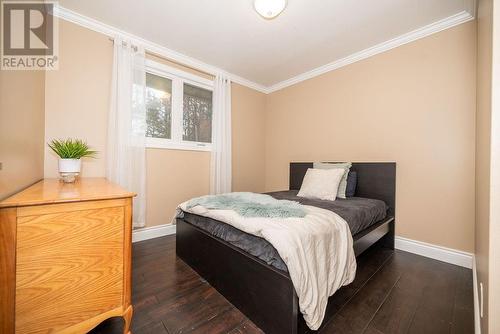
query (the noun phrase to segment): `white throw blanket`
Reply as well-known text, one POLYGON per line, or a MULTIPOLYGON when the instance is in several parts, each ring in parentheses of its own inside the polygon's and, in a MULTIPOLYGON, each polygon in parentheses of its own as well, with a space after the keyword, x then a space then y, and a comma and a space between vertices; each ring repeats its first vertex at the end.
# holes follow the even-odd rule
POLYGON ((331 211, 311 206, 304 206, 308 214, 303 218, 244 218, 232 210, 211 210, 199 205, 187 210, 187 202, 181 204, 178 208, 183 211, 211 218, 225 223, 245 232, 265 239, 276 249, 287 267, 299 300, 299 307, 308 326, 313 330, 318 329, 324 318, 328 297, 332 295, 341 287, 350 283, 354 280, 356 269, 356 262, 353 247, 353 242, 349 227, 345 220, 331 211))

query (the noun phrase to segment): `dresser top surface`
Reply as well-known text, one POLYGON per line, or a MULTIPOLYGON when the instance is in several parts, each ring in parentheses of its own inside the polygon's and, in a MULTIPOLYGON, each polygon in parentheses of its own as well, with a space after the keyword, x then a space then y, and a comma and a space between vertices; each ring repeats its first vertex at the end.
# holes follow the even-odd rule
POLYGON ((128 191, 104 178, 80 178, 74 183, 64 183, 58 179, 44 179, 40 181, 20 192, 0 202, 0 208, 25 206, 49 204, 95 200, 123 198, 132 197, 136 195, 132 192, 128 191))

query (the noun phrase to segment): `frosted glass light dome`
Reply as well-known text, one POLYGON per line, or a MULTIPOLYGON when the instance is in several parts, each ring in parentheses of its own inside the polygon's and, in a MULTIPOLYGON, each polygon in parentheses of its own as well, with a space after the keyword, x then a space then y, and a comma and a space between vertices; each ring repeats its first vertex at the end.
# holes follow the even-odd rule
POLYGON ((288 0, 254 0, 254 6, 255 10, 263 17, 267 19, 271 19, 277 17, 285 8, 288 0))

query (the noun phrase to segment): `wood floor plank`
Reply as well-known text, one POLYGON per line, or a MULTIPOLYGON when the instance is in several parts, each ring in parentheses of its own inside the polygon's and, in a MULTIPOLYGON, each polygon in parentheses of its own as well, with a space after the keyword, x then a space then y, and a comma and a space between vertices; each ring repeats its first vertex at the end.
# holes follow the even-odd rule
POLYGON ((192 290, 183 297, 173 301, 167 301, 158 308, 154 310, 150 313, 153 319, 161 319, 170 333, 184 333, 192 331, 208 322, 212 323, 218 316, 234 308, 231 304, 209 285, 206 284, 195 290, 192 290))
POLYGON ((461 268, 460 273, 459 281, 456 292, 451 333, 456 334, 465 334, 474 332, 474 320, 473 297, 473 282, 472 273, 468 269, 461 268))
MULTIPOLYGON (((370 326, 362 333, 365 334, 386 334, 382 332, 375 328, 371 326, 370 326)), ((402 331, 401 333, 403 333, 402 331)))
MULTIPOLYGON (((472 275, 470 270, 399 251, 394 251, 374 247, 358 258, 358 269, 354 283, 338 291, 334 298, 333 311, 337 315, 318 333, 360 333, 369 334, 412 333, 473 333, 472 275)), ((264 333, 175 255, 175 236, 167 236, 133 244, 133 286, 132 297, 134 308, 132 330, 134 334, 215 333, 246 334, 259 334, 264 333)), ((95 334, 122 334, 123 321, 120 317, 105 321, 90 333, 95 334)))
POLYGON ((224 312, 188 332, 190 334, 210 334, 229 333, 237 328, 247 320, 245 316, 239 311, 235 308, 229 308, 224 312))
POLYGON ((432 260, 429 260, 425 270, 425 274, 429 275, 429 284, 422 288, 422 297, 416 311, 409 328, 408 333, 413 334, 430 333, 428 334, 439 333, 449 333, 451 330, 455 297, 458 281, 458 267, 432 260))
POLYGON ((372 319, 400 278, 402 273, 390 265, 394 260, 391 258, 382 269, 375 273, 367 283, 363 287, 349 302, 349 303, 338 312, 322 331, 324 333, 361 333, 365 330, 372 319))
POLYGON ((368 280, 389 260, 391 259, 394 254, 394 251, 386 248, 380 247, 374 247, 368 250, 357 258, 357 267, 356 276, 353 282, 348 286, 354 287, 358 289, 365 285, 368 280))
POLYGON ((397 287, 395 287, 391 292, 386 300, 374 317, 369 326, 386 334, 401 333, 406 333, 412 320, 416 309, 418 305, 418 299, 414 298, 414 295, 397 287))
POLYGON ((263 334, 262 330, 260 330, 254 323, 247 319, 246 321, 245 321, 230 332, 228 333, 231 334, 263 334))
MULTIPOLYGON (((381 247, 374 247, 368 250, 357 259, 357 267, 355 279, 352 283, 339 289, 332 298, 330 298, 329 303, 326 310, 326 314, 333 315, 338 313, 356 294, 381 267, 393 256, 394 251, 381 247)), ((325 323, 320 329, 324 328, 329 324, 325 323)))
POLYGON ((421 299, 423 290, 429 283, 429 277, 426 277, 424 268, 428 260, 419 256, 409 255, 402 258, 406 261, 401 261, 397 256, 395 265, 399 266, 402 276, 395 286, 370 323, 369 327, 382 331, 387 334, 398 333, 405 333, 409 328, 421 299))
POLYGON ((133 331, 134 334, 170 334, 165 327, 162 322, 154 322, 133 331))

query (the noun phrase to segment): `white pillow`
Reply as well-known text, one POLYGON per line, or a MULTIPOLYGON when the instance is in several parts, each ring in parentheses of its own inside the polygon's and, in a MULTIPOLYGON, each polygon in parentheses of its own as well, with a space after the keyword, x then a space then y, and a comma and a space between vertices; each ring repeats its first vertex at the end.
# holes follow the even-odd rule
POLYGON ((328 163, 314 162, 313 167, 313 168, 318 169, 344 169, 344 174, 341 180, 338 191, 337 196, 338 197, 344 199, 346 198, 347 179, 352 163, 348 162, 344 163, 328 163))
POLYGON ((309 168, 307 171, 302 183, 300 190, 297 196, 301 197, 317 199, 334 201, 336 198, 340 182, 344 174, 344 169, 317 169, 309 168))

